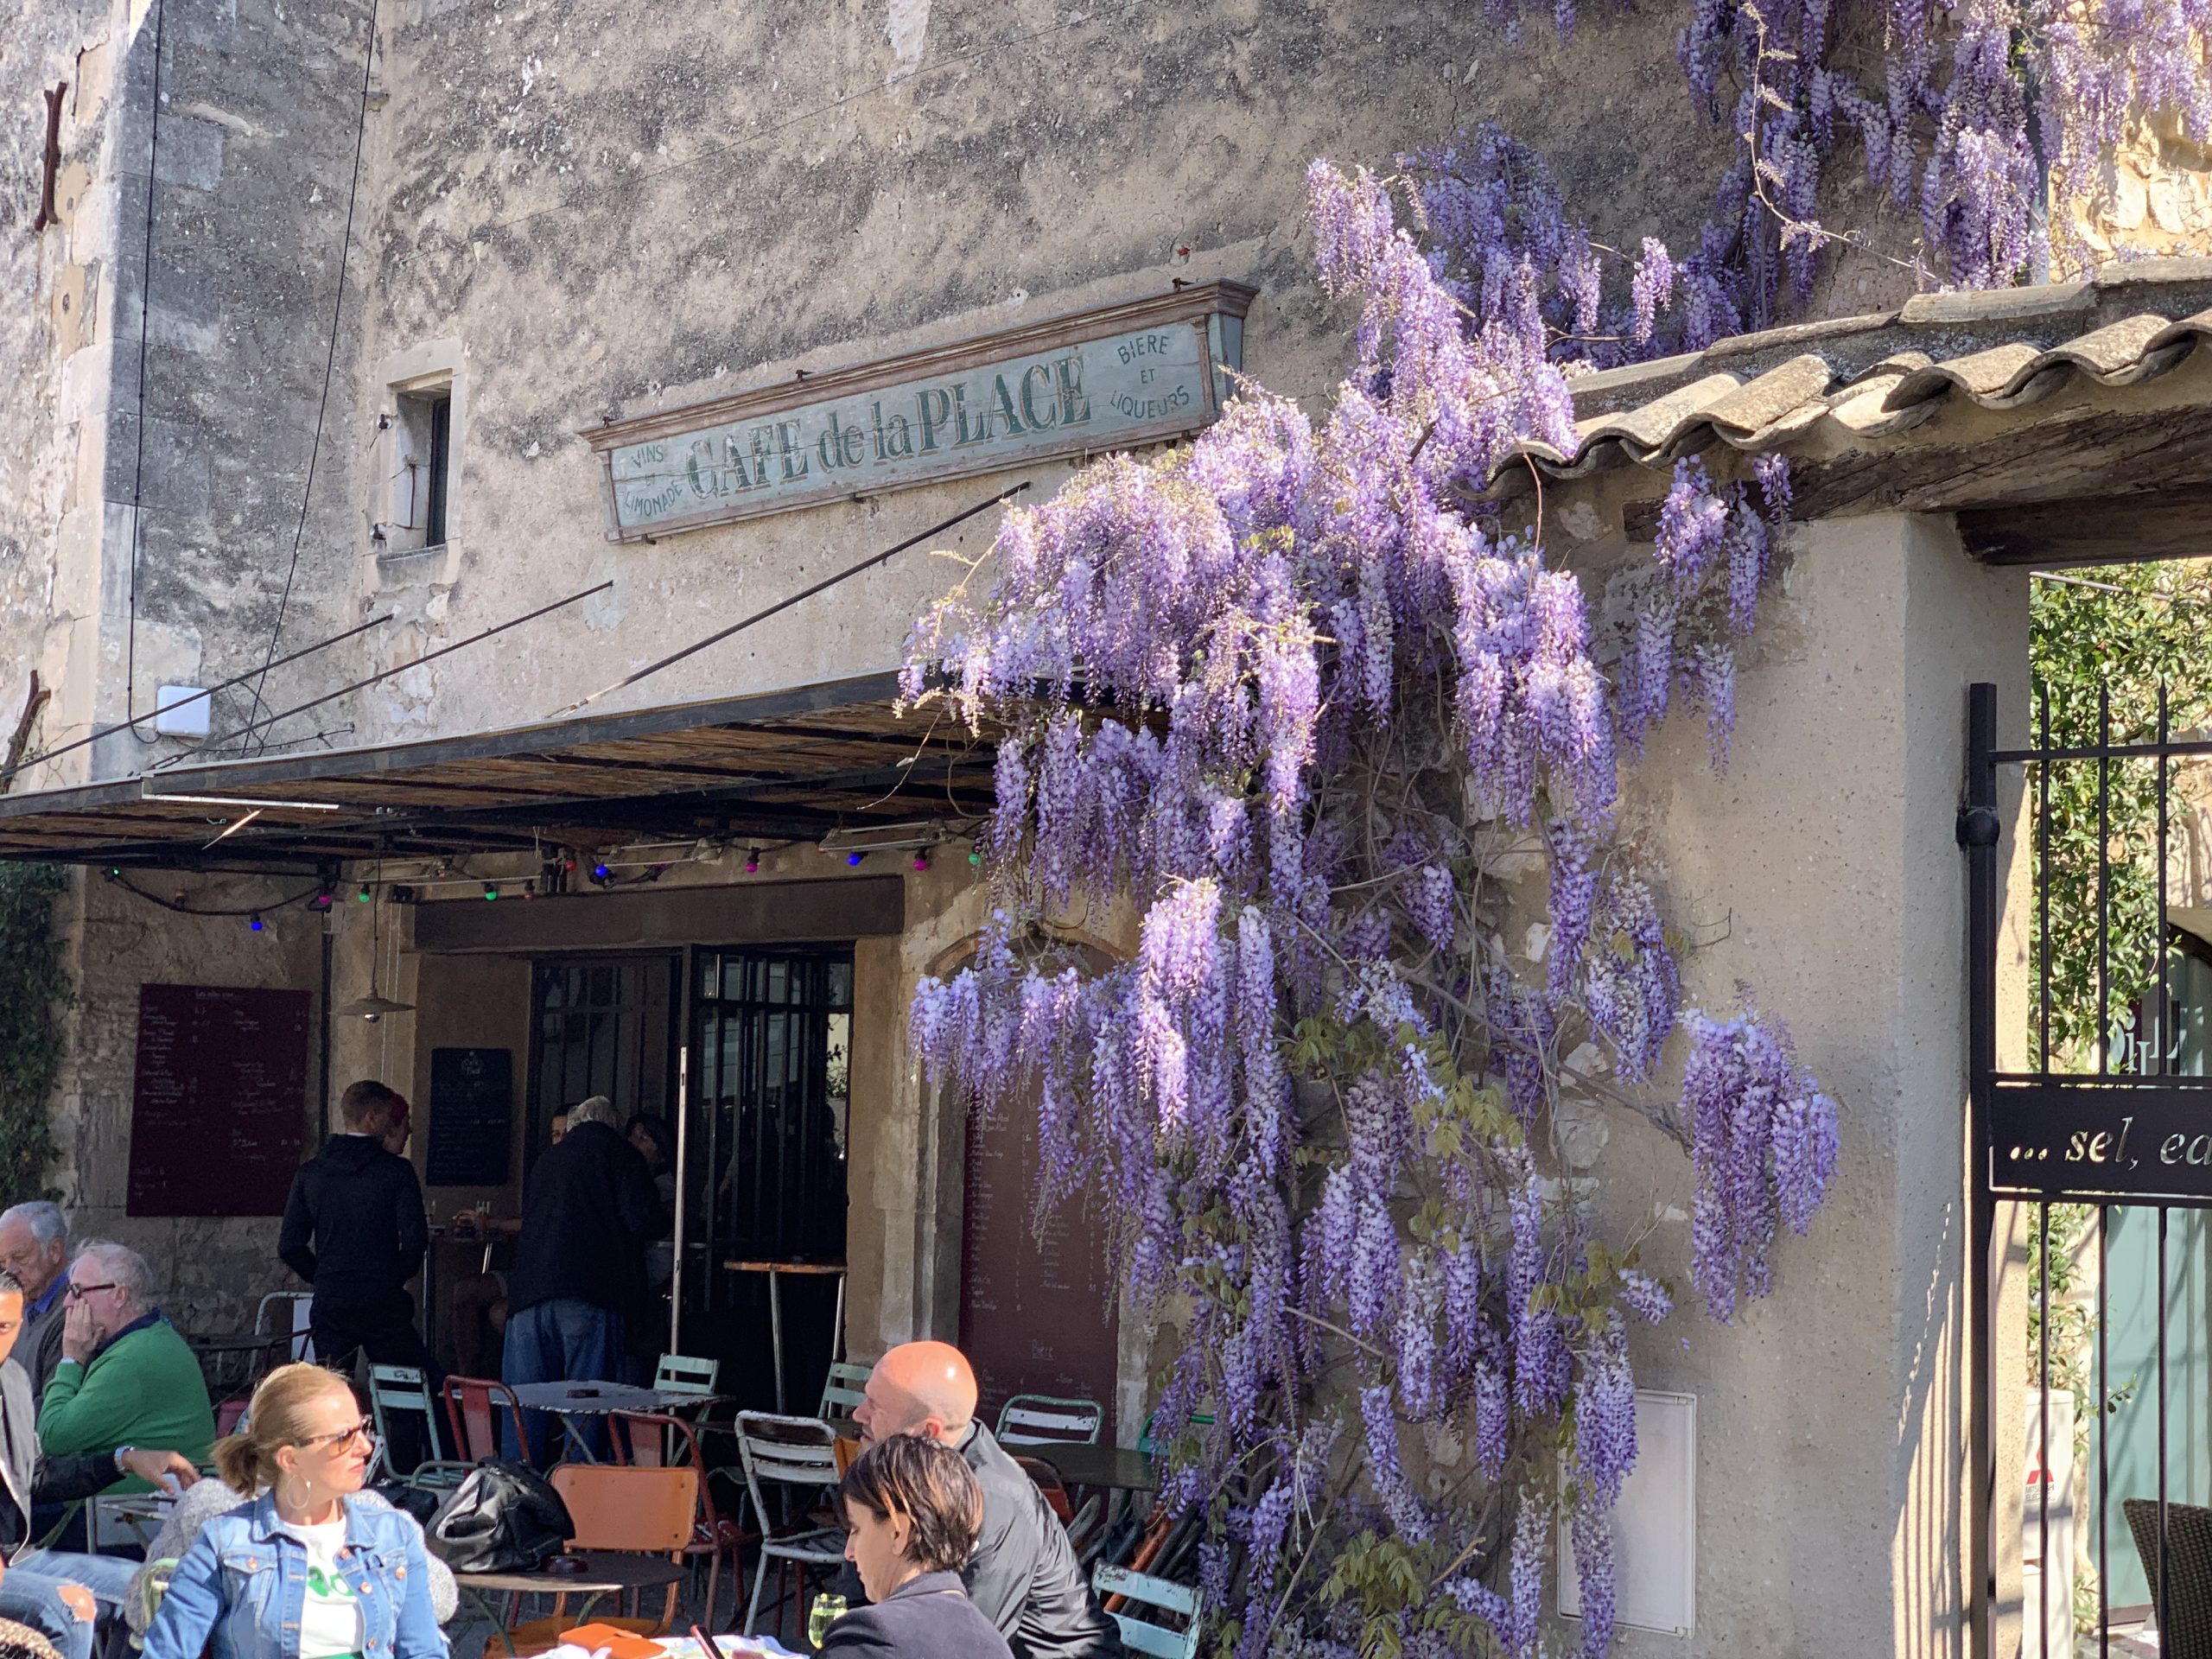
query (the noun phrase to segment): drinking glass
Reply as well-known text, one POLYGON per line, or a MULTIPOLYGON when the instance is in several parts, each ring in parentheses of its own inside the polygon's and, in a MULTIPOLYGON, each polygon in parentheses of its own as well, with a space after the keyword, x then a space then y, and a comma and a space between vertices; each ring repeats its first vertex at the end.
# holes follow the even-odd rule
POLYGON ((812 1605, 809 1619, 808 1634, 810 1645, 817 1650, 823 1648, 830 1626, 848 1611, 847 1597, 824 1592, 817 1594, 812 1605))

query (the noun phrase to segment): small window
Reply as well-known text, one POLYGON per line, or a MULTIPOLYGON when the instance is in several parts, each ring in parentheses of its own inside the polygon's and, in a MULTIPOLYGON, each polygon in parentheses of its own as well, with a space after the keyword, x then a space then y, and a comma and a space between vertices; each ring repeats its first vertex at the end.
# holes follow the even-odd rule
POLYGON ((451 399, 449 394, 435 398, 430 405, 425 532, 425 545, 442 545, 447 540, 447 521, 450 447, 451 399))
POLYGON ((381 525, 384 552, 388 556, 438 548, 448 542, 452 519, 454 445, 453 425, 453 385, 448 375, 393 387, 388 496, 381 525))

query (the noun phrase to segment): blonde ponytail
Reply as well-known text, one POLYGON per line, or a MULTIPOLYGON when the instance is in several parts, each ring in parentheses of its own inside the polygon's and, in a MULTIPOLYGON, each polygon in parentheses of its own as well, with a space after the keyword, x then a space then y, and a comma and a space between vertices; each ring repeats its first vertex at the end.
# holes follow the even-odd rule
POLYGON ((284 1364, 269 1374, 256 1389, 239 1431, 216 1442, 213 1455, 219 1478, 239 1496, 251 1497, 276 1483, 279 1471, 275 1455, 281 1447, 298 1445, 308 1434, 305 1415, 308 1405, 334 1391, 344 1391, 352 1399, 351 1385, 338 1374, 310 1363, 284 1364))

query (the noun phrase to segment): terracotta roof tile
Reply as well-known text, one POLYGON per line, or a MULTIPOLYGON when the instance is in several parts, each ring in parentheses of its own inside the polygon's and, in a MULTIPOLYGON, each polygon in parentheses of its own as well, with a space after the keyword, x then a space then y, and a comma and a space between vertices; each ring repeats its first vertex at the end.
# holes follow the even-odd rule
POLYGON ((1528 463, 1555 477, 1577 477, 1617 464, 1669 467, 1677 458, 1718 443, 1758 452, 1812 440, 1825 429, 1847 441, 1893 435, 1929 420, 1956 399, 1995 410, 2032 404, 2080 381, 2118 388, 2167 373, 2212 339, 2212 257, 2137 260, 2063 285, 1916 296, 1898 311, 1805 323, 1720 340, 1705 351, 1578 377, 1569 382, 1578 413, 1576 448, 1565 455, 1537 442, 1518 447, 1491 475, 1487 493, 1503 498, 1529 487, 1528 463))

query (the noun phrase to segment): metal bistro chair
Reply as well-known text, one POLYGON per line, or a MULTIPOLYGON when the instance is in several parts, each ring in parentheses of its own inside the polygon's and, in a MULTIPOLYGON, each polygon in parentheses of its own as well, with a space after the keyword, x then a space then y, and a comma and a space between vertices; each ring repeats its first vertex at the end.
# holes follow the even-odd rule
POLYGON ((710 1397, 715 1393, 719 1381, 720 1361, 664 1352, 659 1357, 652 1386, 657 1392, 710 1397))
POLYGON ((473 1466, 471 1463, 447 1460, 437 1423, 437 1411, 421 1369, 404 1366, 376 1364, 370 1367, 369 1387, 371 1410, 379 1440, 371 1475, 373 1479, 379 1466, 392 1478, 422 1490, 442 1491, 457 1487, 473 1466), (429 1456, 408 1471, 397 1469, 391 1462, 391 1415, 403 1412, 419 1414, 429 1456))
MULTIPOLYGON (((698 1478, 692 1467, 647 1467, 563 1463, 552 1470, 550 1482, 567 1505, 576 1531, 569 1542, 569 1549, 678 1557, 691 1533, 698 1478)), ((483 1659, 543 1653, 557 1645, 574 1621, 556 1580, 550 1582, 555 1597, 553 1614, 487 1637, 483 1659)), ((594 1620, 635 1635, 651 1637, 669 1630, 676 1620, 680 1586, 669 1585, 660 1617, 620 1616, 594 1620)))
MULTIPOLYGON (((2212 1508, 2169 1502, 2164 1505, 2167 1531, 2164 1574, 2164 1604, 2155 1608, 2161 1659, 2212 1659, 2212 1508)), ((2122 1508, 2154 1599, 2160 1587, 2159 1505, 2155 1499, 2124 1499, 2122 1508)))
POLYGON ((1008 1400, 1000 1414, 995 1435, 1002 1446, 1078 1443, 1096 1445, 1101 1438, 1104 1417, 1103 1408, 1095 1401, 1019 1394, 1008 1400))
POLYGON ((1200 1645, 1202 1598, 1198 1589, 1103 1562, 1095 1568, 1093 1584, 1103 1606, 1117 1624, 1124 1649, 1151 1659, 1196 1659, 1200 1645), (1140 1618, 1120 1610, 1129 1603, 1183 1620, 1181 1629, 1149 1618, 1140 1618))
POLYGON ((874 1368, 869 1364, 838 1360, 829 1366, 817 1415, 832 1423, 850 1420, 855 1408, 865 1400, 865 1388, 874 1368))
POLYGON ((510 1387, 499 1380, 450 1376, 445 1379, 442 1395, 457 1454, 467 1464, 502 1458, 498 1414, 504 1410, 512 1419, 523 1461, 534 1461, 525 1421, 517 1396, 510 1387))
POLYGON ((836 1569, 843 1563, 845 1538, 842 1527, 807 1527, 804 1510, 838 1484, 835 1429, 819 1419, 741 1411, 734 1421, 747 1492, 761 1535, 759 1562, 742 1634, 753 1637, 770 1562, 777 1564, 779 1585, 777 1608, 784 1604, 783 1580, 786 1569, 796 1569, 798 1580, 798 1599, 804 1599, 806 1568, 836 1569), (772 1517, 762 1488, 764 1484, 797 1490, 804 1498, 798 1525, 790 1522, 788 1500, 781 1529, 772 1517))
POLYGON ((310 1331, 305 1317, 312 1303, 312 1292, 279 1291, 265 1294, 257 1304, 252 1333, 257 1336, 287 1332, 291 1336, 286 1356, 289 1361, 313 1360, 315 1357, 310 1331), (277 1318, 271 1319, 272 1309, 280 1311, 277 1318))
POLYGON ((672 1414, 619 1413, 609 1414, 610 1442, 614 1463, 639 1467, 690 1467, 697 1478, 698 1505, 692 1531, 682 1551, 686 1560, 707 1559, 709 1568, 703 1607, 706 1627, 713 1629, 723 1560, 729 1560, 734 1602, 741 1530, 734 1521, 725 1522, 716 1510, 696 1425, 672 1414))

